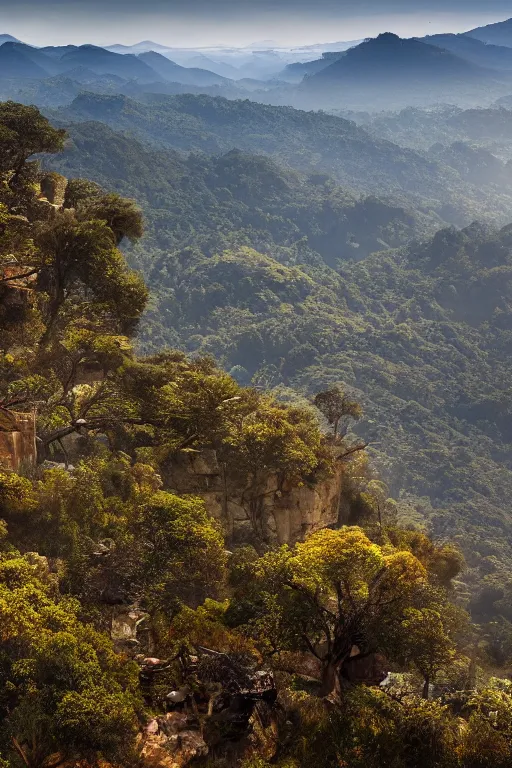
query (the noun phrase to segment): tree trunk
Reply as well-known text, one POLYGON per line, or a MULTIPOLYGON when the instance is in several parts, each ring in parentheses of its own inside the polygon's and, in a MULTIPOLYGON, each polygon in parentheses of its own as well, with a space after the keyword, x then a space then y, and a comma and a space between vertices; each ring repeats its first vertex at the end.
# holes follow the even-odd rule
POLYGON ((430 677, 429 675, 426 675, 424 679, 424 683, 423 687, 422 696, 423 699, 427 700, 429 699, 430 677))
POLYGON ((64 283, 64 276, 61 269, 60 260, 56 255, 56 267, 54 275, 56 282, 56 286, 53 297, 51 298, 49 306, 49 315, 45 324, 46 328, 39 342, 40 346, 45 347, 50 340, 54 326, 58 318, 61 309, 66 299, 64 283))
POLYGON ((58 317, 61 307, 64 302, 64 296, 61 298, 57 297, 50 303, 49 315, 45 330, 40 338, 39 343, 42 347, 46 346, 50 340, 54 326, 58 317))
POLYGON ((229 502, 227 482, 227 471, 226 462, 222 460, 221 465, 222 493, 222 513, 227 529, 227 535, 226 537, 228 542, 232 542, 234 533, 234 518, 229 512, 229 502))
POLYGON ((15 749, 25 765, 29 768, 30 767, 30 763, 24 751, 19 743, 13 735, 11 738, 11 742, 15 749))
POLYGON ((335 690, 337 682, 339 665, 337 662, 329 661, 325 665, 322 671, 322 678, 320 690, 318 695, 321 697, 325 697, 331 694, 335 690))

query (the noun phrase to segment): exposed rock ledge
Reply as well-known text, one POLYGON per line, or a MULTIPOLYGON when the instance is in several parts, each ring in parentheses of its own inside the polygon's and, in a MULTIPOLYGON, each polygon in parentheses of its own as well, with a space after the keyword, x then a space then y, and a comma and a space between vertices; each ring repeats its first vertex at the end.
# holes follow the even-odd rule
POLYGON ((269 543, 293 543, 304 538, 307 534, 337 523, 342 476, 341 470, 312 484, 305 484, 300 487, 290 487, 280 482, 276 475, 243 475, 234 466, 226 467, 221 464, 214 449, 205 449, 200 452, 183 453, 173 457, 163 469, 162 476, 166 487, 180 494, 193 494, 203 498, 209 513, 222 524, 228 540, 250 540, 253 536, 269 543))

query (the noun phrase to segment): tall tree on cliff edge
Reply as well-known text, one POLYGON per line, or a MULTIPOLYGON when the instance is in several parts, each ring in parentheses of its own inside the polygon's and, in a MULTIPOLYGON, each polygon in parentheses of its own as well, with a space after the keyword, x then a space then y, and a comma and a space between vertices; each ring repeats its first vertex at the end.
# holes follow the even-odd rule
POLYGON ((147 301, 147 291, 141 277, 129 269, 118 247, 124 238, 138 239, 143 231, 141 214, 133 202, 112 194, 106 194, 96 185, 78 180, 69 182, 55 174, 43 174, 32 155, 62 150, 66 133, 52 127, 36 108, 8 102, 0 105, 0 290, 2 300, 0 353, 1 377, 0 405, 4 411, 11 409, 27 410, 38 406, 44 452, 67 432, 78 431, 91 407, 105 400, 109 377, 131 353, 128 338, 134 331, 147 301), (96 371, 96 380, 78 394, 77 386, 84 383, 87 371, 96 371))

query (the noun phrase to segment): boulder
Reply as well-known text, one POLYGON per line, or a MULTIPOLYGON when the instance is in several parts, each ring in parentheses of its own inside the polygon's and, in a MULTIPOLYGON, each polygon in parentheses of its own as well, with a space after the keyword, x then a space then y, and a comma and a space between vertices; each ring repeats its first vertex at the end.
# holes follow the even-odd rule
POLYGON ((49 582, 51 579, 51 573, 49 563, 47 557, 43 556, 36 552, 28 552, 24 554, 24 559, 29 562, 36 572, 38 579, 44 582, 49 582))
POLYGON ((342 668, 342 678, 350 684, 364 684, 372 686, 379 686, 388 677, 389 671, 389 664, 383 655, 377 653, 373 653, 366 656, 356 656, 352 657, 346 661, 342 668))
POLYGON ((135 645, 138 643, 137 632, 140 626, 149 616, 146 612, 136 609, 129 609, 122 607, 114 608, 111 623, 111 638, 115 644, 120 645, 128 643, 135 645))
POLYGON ((139 736, 139 745, 142 765, 146 768, 184 768, 197 758, 204 757, 208 754, 208 748, 199 731, 194 729, 190 720, 185 714, 175 712, 156 718, 150 722, 139 736))
POLYGON ((40 179, 40 197, 56 207, 63 207, 68 181, 66 177, 54 172, 43 173, 40 179))
POLYGON ((187 730, 189 720, 186 714, 178 712, 171 712, 166 715, 158 719, 159 729, 168 736, 174 736, 183 731, 187 730))

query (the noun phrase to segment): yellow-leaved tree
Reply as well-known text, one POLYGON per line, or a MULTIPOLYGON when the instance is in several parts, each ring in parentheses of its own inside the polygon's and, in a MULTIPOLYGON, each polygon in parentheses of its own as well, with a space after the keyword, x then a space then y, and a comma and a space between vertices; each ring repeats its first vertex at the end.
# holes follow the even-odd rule
POLYGON ((285 650, 308 651, 321 663, 322 672, 321 695, 327 695, 333 691, 345 665, 376 652, 391 652, 412 607, 439 608, 444 596, 440 591, 431 589, 426 569, 411 552, 373 543, 360 528, 353 527, 337 530, 325 529, 311 535, 292 549, 286 546, 240 565, 235 570, 235 596, 231 608, 231 620, 245 625, 245 629, 257 637, 266 650, 273 653, 285 650))

